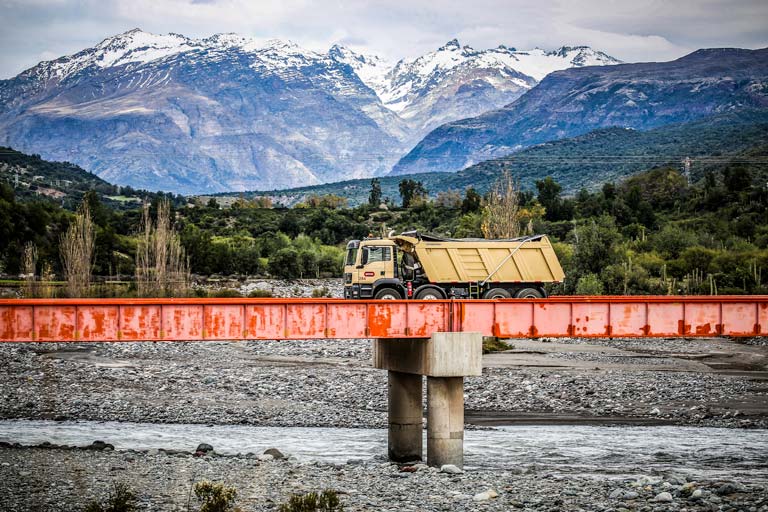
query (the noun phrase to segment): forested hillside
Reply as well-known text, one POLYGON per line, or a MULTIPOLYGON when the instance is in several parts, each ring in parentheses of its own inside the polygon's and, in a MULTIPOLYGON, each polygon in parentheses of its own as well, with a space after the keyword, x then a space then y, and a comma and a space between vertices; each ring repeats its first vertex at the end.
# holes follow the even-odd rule
POLYGON ((86 191, 93 190, 104 203, 115 209, 136 208, 144 198, 168 197, 176 204, 182 204, 187 201, 181 196, 171 194, 157 193, 112 185, 95 175, 70 162, 52 162, 41 159, 39 155, 28 155, 0 145, 0 182, 4 182, 11 186, 19 198, 29 199, 34 198, 45 199, 56 202, 68 209, 74 209, 82 200, 86 191))
MULTIPOLYGON (((647 131, 618 128, 600 129, 578 137, 543 144, 498 159, 481 162, 456 173, 426 173, 414 175, 379 177, 383 197, 397 200, 399 183, 405 178, 420 181, 434 198, 439 192, 462 191, 471 185, 482 194, 486 192, 504 170, 511 171, 519 185, 523 190, 535 190, 535 182, 545 176, 552 176, 563 188, 563 194, 571 195, 583 188, 596 191, 605 182, 618 181, 634 173, 656 166, 682 167, 682 161, 686 156, 692 158, 691 177, 693 181, 699 180, 709 171, 721 173, 728 163, 747 155, 766 154, 760 149, 768 140, 768 110, 744 110, 724 113, 687 123, 671 125, 647 131)), ((302 201, 309 194, 325 195, 332 194, 346 198, 349 204, 356 205, 367 201, 371 181, 366 179, 279 191, 246 193, 245 197, 270 196, 274 201, 289 205, 302 201)), ((758 173, 765 167, 754 167, 758 173)))

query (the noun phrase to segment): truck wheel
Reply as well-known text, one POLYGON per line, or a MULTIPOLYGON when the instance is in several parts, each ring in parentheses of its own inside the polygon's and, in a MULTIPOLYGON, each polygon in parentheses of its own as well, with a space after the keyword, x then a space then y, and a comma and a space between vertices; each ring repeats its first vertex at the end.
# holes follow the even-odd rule
POLYGON ((500 299, 511 298, 511 294, 506 290, 502 288, 493 288, 483 293, 483 299, 500 299))
POLYGON ((392 288, 383 288, 377 291, 374 298, 380 300, 398 300, 402 299, 400 293, 396 290, 392 288))
POLYGON ((422 300, 439 300, 444 299, 444 295, 439 289, 432 287, 428 287, 417 292, 415 298, 422 300))
POLYGON ((515 298, 542 298, 544 297, 543 293, 539 290, 535 288, 524 288, 517 292, 515 298))

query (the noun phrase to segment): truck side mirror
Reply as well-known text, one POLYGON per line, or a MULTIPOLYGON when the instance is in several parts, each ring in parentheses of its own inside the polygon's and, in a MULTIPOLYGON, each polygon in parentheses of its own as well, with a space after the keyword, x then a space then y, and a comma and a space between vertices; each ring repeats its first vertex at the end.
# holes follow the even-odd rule
POLYGON ((361 260, 361 265, 356 268, 363 268, 363 266, 367 264, 369 257, 369 251, 367 247, 363 249, 361 260))

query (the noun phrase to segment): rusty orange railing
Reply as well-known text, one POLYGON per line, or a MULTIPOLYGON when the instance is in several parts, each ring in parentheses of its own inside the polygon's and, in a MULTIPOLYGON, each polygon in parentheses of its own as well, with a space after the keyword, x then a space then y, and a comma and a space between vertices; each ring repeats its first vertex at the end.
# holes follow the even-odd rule
POLYGON ((331 299, 0 299, 0 342, 139 341, 182 341, 336 338, 426 338, 434 332, 455 331, 479 332, 500 337, 665 337, 714 336, 764 336, 768 334, 768 296, 559 296, 546 299, 513 300, 360 301, 331 299))

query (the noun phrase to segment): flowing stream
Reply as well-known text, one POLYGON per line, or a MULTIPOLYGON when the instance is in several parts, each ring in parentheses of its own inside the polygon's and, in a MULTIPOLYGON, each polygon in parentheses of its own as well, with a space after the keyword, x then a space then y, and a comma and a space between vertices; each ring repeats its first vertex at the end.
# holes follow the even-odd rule
MULTIPOLYGON (((640 427, 576 426, 558 425, 554 426, 510 426, 487 430, 465 431, 465 469, 508 470, 534 470, 547 473, 619 478, 644 474, 673 473, 686 475, 691 479, 719 479, 768 484, 768 431, 666 426, 640 427)), ((303 462, 343 463, 351 459, 368 459, 385 456, 387 432, 380 429, 253 427, 249 426, 104 422, 60 422, 37 420, 2 420, 0 424, 0 441, 25 445, 35 445, 46 441, 58 445, 85 446, 97 439, 109 443, 119 450, 171 449, 193 452, 200 442, 211 444, 218 453, 228 455, 263 452, 266 448, 275 447, 303 462)))

